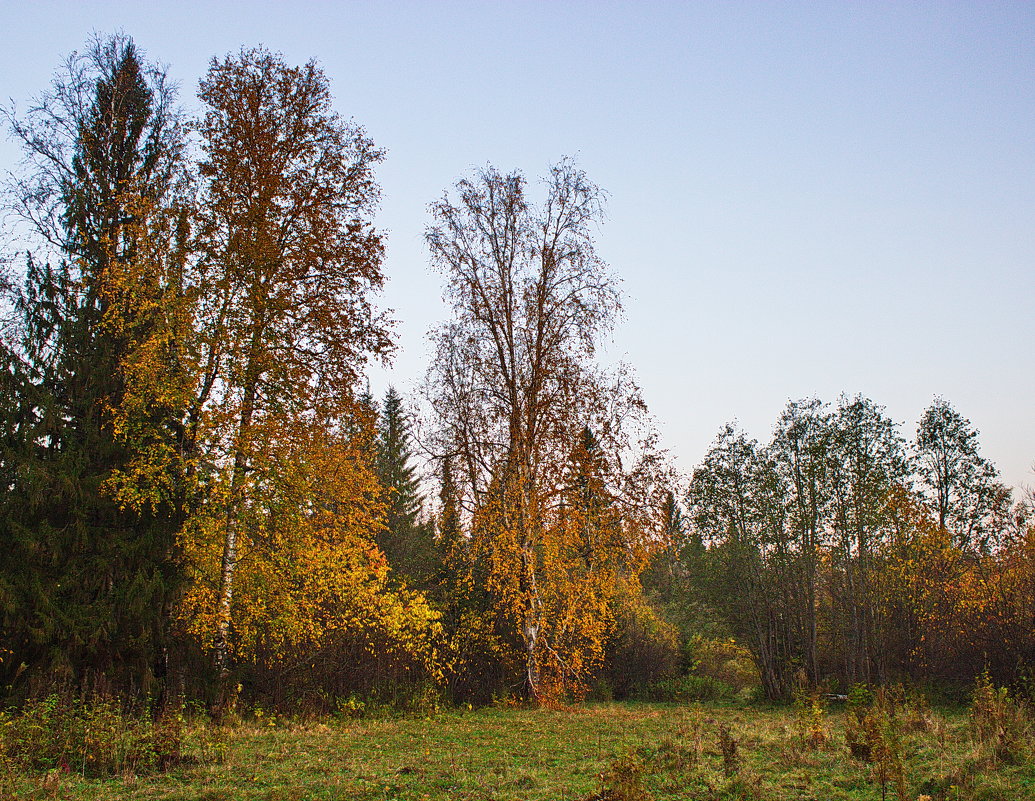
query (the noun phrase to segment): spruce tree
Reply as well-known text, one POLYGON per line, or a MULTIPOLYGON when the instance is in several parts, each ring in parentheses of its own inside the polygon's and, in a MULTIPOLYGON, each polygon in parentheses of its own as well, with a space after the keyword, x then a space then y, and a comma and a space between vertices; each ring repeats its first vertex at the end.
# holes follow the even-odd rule
POLYGON ((436 555, 434 541, 434 525, 422 519, 424 502, 420 492, 420 482, 415 466, 411 463, 413 456, 409 427, 401 396, 392 386, 386 392, 381 410, 377 443, 376 472, 387 494, 386 528, 378 535, 378 542, 396 573, 411 584, 425 586, 435 573, 436 555))
POLYGON ((8 547, 2 566, 4 647, 12 652, 3 665, 37 686, 57 680, 77 688, 151 693, 165 670, 167 616, 176 576, 172 551, 184 499, 181 436, 186 403, 188 367, 184 347, 188 300, 185 277, 186 208, 178 200, 183 133, 162 73, 145 65, 130 38, 98 39, 85 55, 71 58, 63 75, 26 120, 12 120, 13 133, 23 141, 31 174, 15 186, 22 215, 35 224, 50 259, 28 256, 23 288, 16 293, 22 339, 3 343, 11 381, 19 391, 5 396, 6 466, 17 478, 6 485, 0 521, 8 547))
POLYGON ((439 494, 440 506, 438 522, 438 541, 439 549, 447 566, 461 561, 465 558, 466 543, 460 518, 459 503, 456 484, 453 474, 452 460, 448 456, 442 460, 441 481, 439 494))

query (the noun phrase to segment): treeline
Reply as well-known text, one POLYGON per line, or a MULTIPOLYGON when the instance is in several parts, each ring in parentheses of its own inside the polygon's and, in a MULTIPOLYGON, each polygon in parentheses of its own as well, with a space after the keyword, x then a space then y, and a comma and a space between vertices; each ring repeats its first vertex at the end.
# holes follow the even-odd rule
POLYGON ((426 447, 440 492, 435 503, 421 498, 403 400, 390 392, 380 409, 364 390, 366 364, 392 354, 391 322, 372 300, 383 281, 384 239, 372 224, 380 192, 372 170, 384 156, 362 130, 333 111, 327 79, 314 62, 295 68, 261 47, 214 59, 200 85, 201 117, 185 118, 163 70, 147 61, 129 38, 116 34, 69 58, 50 88, 21 115, 7 108, 7 121, 26 158, 6 197, 31 250, 10 259, 2 340, 0 554, 0 686, 14 699, 48 692, 204 699, 218 715, 241 693, 270 702, 331 706, 350 695, 435 690, 462 701, 580 691, 603 664, 618 606, 641 596, 637 579, 651 542, 652 446, 631 431, 644 409, 627 375, 609 375, 593 366, 594 346, 619 309, 615 281, 593 251, 589 228, 600 220, 602 194, 568 161, 553 168, 540 206, 526 198, 523 178, 485 170, 436 204, 428 242, 454 305, 454 319, 441 328, 426 395, 435 408, 426 447))
POLYGON ((375 697, 403 704, 430 696, 465 703, 515 696, 542 703, 596 692, 622 695, 701 665, 700 638, 735 638, 750 649, 767 695, 785 697, 799 682, 847 684, 933 676, 966 683, 987 666, 1002 680, 1021 680, 1031 662, 1032 527, 980 454, 970 425, 943 402, 929 409, 912 452, 880 409, 865 399, 791 404, 765 448, 726 428, 685 491, 659 444, 629 368, 602 369, 595 354, 622 308, 617 279, 595 252, 592 231, 602 220, 604 194, 569 160, 556 164, 538 187, 489 167, 461 180, 434 205, 426 240, 452 313, 432 334, 436 352, 422 389, 419 454, 413 416, 394 389, 378 400, 365 389, 367 364, 392 355, 391 322, 373 300, 383 283, 384 238, 372 224, 380 192, 373 171, 384 156, 362 129, 334 112, 327 79, 314 62, 295 68, 261 47, 214 59, 200 85, 201 117, 186 118, 162 69, 148 63, 129 38, 97 38, 22 115, 6 112, 26 159, 6 198, 34 246, 11 261, 5 278, 0 405, 0 687, 9 700, 60 691, 166 702, 197 698, 220 716, 241 696, 258 703, 331 710, 375 697))
POLYGON ((686 498, 687 517, 674 551, 675 576, 668 575, 663 598, 700 604, 752 651, 767 696, 787 699, 800 685, 837 687, 905 681, 915 685, 941 685, 942 690, 967 687, 986 669, 996 681, 1029 688, 1035 649, 1035 539, 1029 502, 1014 503, 993 466, 979 454, 976 430, 948 402, 938 399, 922 414, 914 443, 907 444, 883 409, 864 397, 843 397, 832 407, 815 399, 790 403, 777 421, 770 442, 761 445, 731 425, 725 426, 693 475, 686 498))

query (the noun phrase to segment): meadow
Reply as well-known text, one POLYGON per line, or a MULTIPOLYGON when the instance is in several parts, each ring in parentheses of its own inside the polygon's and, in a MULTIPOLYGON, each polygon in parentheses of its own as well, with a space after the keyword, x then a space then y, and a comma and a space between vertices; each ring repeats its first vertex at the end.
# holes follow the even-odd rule
POLYGON ((427 717, 335 718, 305 721, 284 719, 260 710, 219 730, 200 723, 186 725, 182 763, 168 770, 139 776, 128 767, 115 777, 88 779, 71 764, 30 773, 7 759, 0 796, 30 799, 162 799, 169 801, 364 799, 539 801, 647 801, 651 799, 814 799, 818 801, 1035 799, 1035 779, 1030 722, 1014 708, 997 708, 980 710, 933 710, 922 703, 896 702, 859 709, 807 699, 793 706, 761 706, 744 702, 697 704, 600 703, 553 709, 505 707, 444 711, 427 717))

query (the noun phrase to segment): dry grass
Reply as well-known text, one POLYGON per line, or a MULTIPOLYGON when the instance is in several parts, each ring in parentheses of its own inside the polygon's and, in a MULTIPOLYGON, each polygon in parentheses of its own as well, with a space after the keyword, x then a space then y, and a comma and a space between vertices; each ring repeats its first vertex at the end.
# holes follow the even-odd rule
MULTIPOLYGON (((16 798, 218 800, 384 799, 498 801, 692 799, 797 799, 870 801, 883 798, 878 766, 852 757, 846 744, 844 710, 810 713, 809 726, 822 727, 823 737, 804 737, 794 709, 741 706, 676 706, 609 703, 562 710, 494 709, 443 713, 429 719, 333 720, 318 723, 244 722, 233 731, 222 761, 199 762, 151 777, 127 775, 107 780, 87 780, 73 773, 21 774, 8 770, 0 779, 0 795, 16 798)), ((913 800, 925 795, 934 801, 1035 800, 1035 772, 1029 747, 1009 762, 996 757, 994 742, 982 742, 965 713, 948 714, 926 711, 923 721, 903 725, 898 736, 906 797, 913 800)), ((894 783, 883 786, 888 800, 898 796, 894 783)))

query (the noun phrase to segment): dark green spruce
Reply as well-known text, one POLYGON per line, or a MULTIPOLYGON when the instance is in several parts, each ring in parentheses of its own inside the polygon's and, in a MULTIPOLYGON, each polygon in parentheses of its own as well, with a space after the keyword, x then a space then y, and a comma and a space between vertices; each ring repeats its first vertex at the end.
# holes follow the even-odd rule
POLYGON ((434 537, 434 524, 423 517, 424 500, 420 492, 420 481, 415 467, 412 463, 413 453, 409 424, 401 395, 392 387, 388 387, 380 410, 375 462, 377 475, 386 491, 387 510, 386 527, 377 537, 377 542, 386 555, 395 574, 412 586, 426 590, 437 575, 440 560, 434 537))
MULTIPOLYGON (((70 136, 62 142, 53 117, 33 116, 11 124, 37 171, 20 187, 37 186, 37 195, 22 193, 21 206, 47 244, 46 257, 27 255, 23 287, 12 289, 20 334, 4 340, 4 385, 0 393, 5 482, 0 519, 4 544, 0 565, 0 612, 3 624, 3 684, 19 694, 56 688, 149 695, 159 691, 166 670, 168 614, 176 581, 173 552, 183 499, 181 491, 169 490, 136 508, 114 498, 108 484, 115 471, 127 472, 137 454, 135 440, 116 430, 112 414, 127 398, 127 364, 138 344, 168 322, 167 293, 183 296, 182 281, 171 287, 148 271, 128 270, 154 248, 142 216, 168 205, 177 177, 180 131, 162 75, 145 67, 130 39, 119 36, 96 41, 89 53, 70 61, 70 70, 44 99, 70 136), (119 326, 110 323, 114 304, 121 304, 119 326), (135 276, 131 287, 117 277, 135 276)), ((150 438, 171 443, 178 435, 184 410, 152 404, 145 408, 143 426, 154 428, 150 438)), ((174 370, 175 353, 170 349, 163 367, 174 370)))

